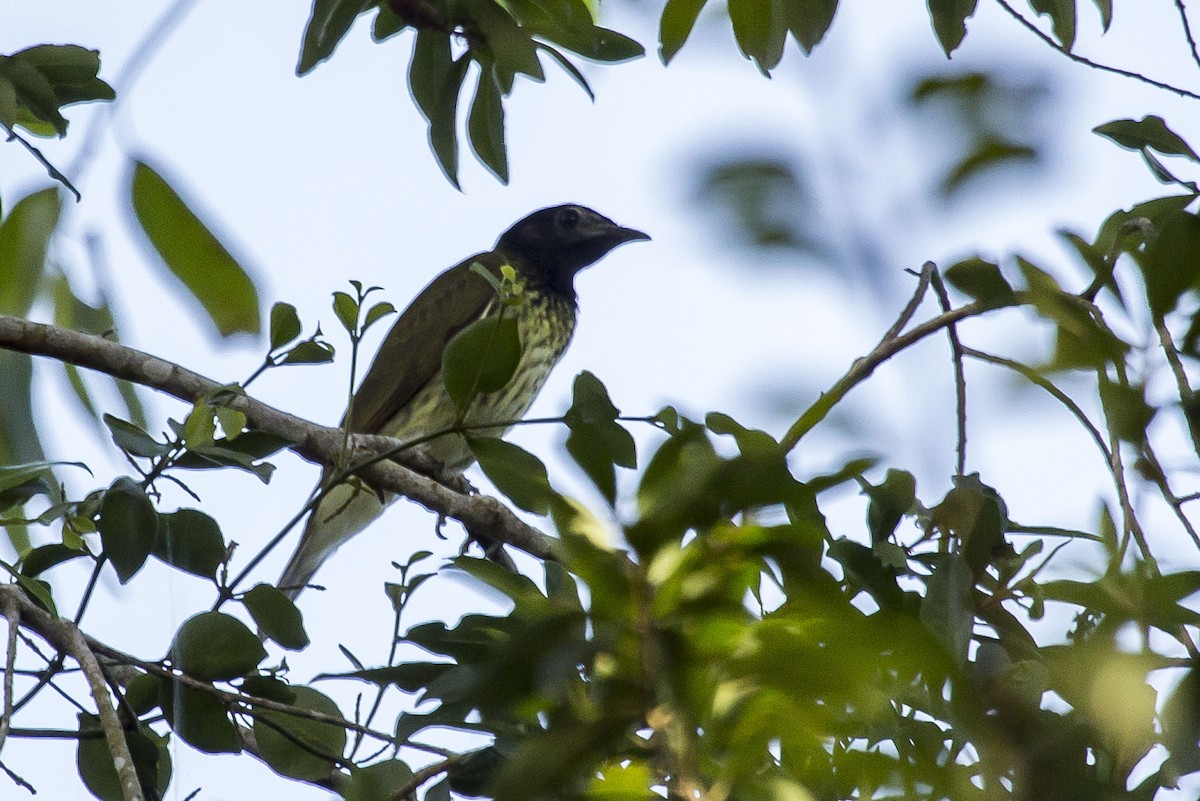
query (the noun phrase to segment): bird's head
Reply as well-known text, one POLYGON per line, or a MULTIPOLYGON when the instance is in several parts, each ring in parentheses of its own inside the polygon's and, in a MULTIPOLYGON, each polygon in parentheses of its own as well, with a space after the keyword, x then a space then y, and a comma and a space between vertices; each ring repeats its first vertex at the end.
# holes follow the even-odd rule
POLYGON ((575 274, 594 263, 613 249, 627 242, 649 240, 649 236, 643 232, 620 226, 608 218, 587 207, 571 204, 542 209, 531 214, 516 223, 501 236, 496 249, 512 256, 521 257, 536 274, 530 278, 542 279, 548 286, 573 298, 573 279, 575 274))

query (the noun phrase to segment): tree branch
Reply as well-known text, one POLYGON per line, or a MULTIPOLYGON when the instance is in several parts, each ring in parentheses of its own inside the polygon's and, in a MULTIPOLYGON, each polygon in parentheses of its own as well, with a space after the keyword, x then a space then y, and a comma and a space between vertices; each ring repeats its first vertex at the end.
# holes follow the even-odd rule
MULTIPOLYGON (((7 315, 0 315, 0 348, 54 359, 101 372, 151 388, 191 404, 225 386, 179 365, 103 338, 7 315)), ((458 520, 471 532, 514 547, 542 560, 558 560, 558 541, 521 520, 508 507, 493 497, 466 495, 428 476, 437 473, 429 459, 406 455, 398 458, 404 465, 388 460, 362 469, 361 476, 378 488, 398 493, 446 517, 458 520)), ((250 428, 272 433, 295 444, 288 447, 303 458, 322 464, 334 463, 343 446, 341 429, 324 427, 282 411, 245 395, 230 398, 228 406, 245 414, 250 428)), ((351 438, 356 448, 376 454, 396 447, 397 440, 383 436, 357 435, 351 438)))

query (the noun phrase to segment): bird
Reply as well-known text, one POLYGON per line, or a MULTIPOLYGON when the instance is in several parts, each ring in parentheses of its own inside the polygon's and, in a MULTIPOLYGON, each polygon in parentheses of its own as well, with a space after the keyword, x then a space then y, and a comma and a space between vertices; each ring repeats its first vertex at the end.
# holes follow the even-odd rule
MULTIPOLYGON (((619 225, 586 206, 568 204, 539 209, 516 222, 500 236, 493 250, 473 255, 435 277, 395 320, 355 394, 341 425, 353 433, 386 435, 406 440, 437 434, 458 425, 511 424, 525 414, 568 345, 575 327, 577 308, 574 276, 622 244, 651 239, 646 233, 619 225), (475 398, 462 421, 443 380, 443 352, 454 336, 475 321, 503 313, 516 316, 521 353, 515 370, 505 386, 475 398), (497 287, 506 279, 519 285, 518 303, 506 303, 497 287), (498 280, 492 281, 480 273, 481 268, 498 280)), ((309 516, 301 540, 276 585, 294 601, 334 550, 378 518, 394 497, 353 480, 330 489, 309 516)), ((458 476, 476 461, 465 439, 457 433, 444 433, 426 442, 426 452, 450 478, 458 476)), ((326 465, 318 488, 327 488, 336 470, 326 465)), ((506 425, 487 431, 501 437, 506 425)))

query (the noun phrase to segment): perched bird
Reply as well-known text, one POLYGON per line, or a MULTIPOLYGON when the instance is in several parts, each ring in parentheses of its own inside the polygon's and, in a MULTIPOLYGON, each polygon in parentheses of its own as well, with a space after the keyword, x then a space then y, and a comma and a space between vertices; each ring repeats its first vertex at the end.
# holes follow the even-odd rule
MULTIPOLYGON (((516 316, 521 352, 515 372, 504 387, 475 398, 462 422, 473 425, 514 421, 524 415, 573 336, 578 302, 573 283, 575 275, 623 243, 650 239, 645 233, 620 226, 586 206, 565 205, 538 210, 513 225, 499 239, 493 251, 474 255, 436 277, 412 302, 393 325, 355 395, 344 426, 354 433, 383 434, 407 440, 446 430, 458 424, 458 412, 444 385, 442 367, 445 347, 455 335, 476 320, 504 313, 516 316), (522 287, 517 302, 506 306, 494 285, 472 265, 479 265, 500 280, 506 271, 522 287)), ((358 482, 346 482, 325 496, 310 516, 300 543, 277 584, 294 599, 335 549, 378 517, 391 499, 358 482)), ((475 461, 461 435, 448 432, 429 441, 425 449, 450 475, 458 475, 475 461)), ((331 480, 333 470, 327 467, 322 474, 322 487, 331 480)), ((487 432, 498 437, 502 429, 487 432)))

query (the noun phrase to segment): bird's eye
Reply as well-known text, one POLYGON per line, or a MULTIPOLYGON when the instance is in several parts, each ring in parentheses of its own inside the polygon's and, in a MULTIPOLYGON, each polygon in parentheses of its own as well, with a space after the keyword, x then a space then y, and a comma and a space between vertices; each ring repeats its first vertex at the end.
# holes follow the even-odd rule
POLYGON ((578 211, 574 209, 566 209, 560 217, 560 221, 563 227, 570 229, 575 227, 578 223, 580 219, 580 215, 578 211))

